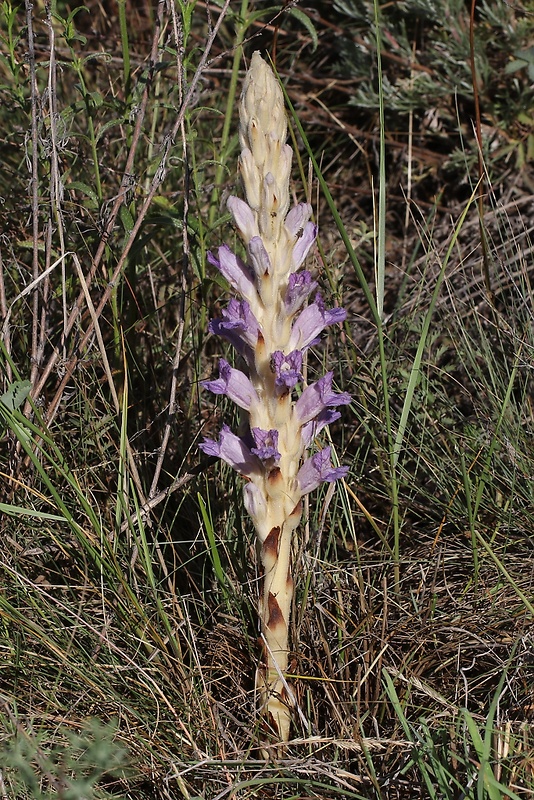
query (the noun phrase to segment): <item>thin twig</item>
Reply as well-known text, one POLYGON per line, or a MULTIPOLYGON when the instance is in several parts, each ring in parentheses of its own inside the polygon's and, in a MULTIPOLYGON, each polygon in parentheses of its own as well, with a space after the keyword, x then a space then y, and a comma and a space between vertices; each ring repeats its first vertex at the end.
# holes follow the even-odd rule
MULTIPOLYGON (((25 1, 28 42, 28 57, 30 76, 31 98, 31 132, 32 148, 30 185, 31 189, 32 223, 32 273, 34 285, 39 275, 39 253, 38 246, 39 234, 38 193, 38 93, 36 75, 35 53, 33 23, 33 3, 29 0, 25 1)), ((36 287, 33 295, 32 312, 31 365, 30 379, 33 384, 37 377, 38 366, 37 357, 38 345, 39 291, 36 287)))

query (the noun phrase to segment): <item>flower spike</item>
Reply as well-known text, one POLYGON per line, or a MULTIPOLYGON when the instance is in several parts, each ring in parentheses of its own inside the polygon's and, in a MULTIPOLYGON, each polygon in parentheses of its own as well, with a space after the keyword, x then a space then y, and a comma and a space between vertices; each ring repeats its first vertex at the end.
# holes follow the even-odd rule
POLYGON ((248 374, 220 358, 218 379, 202 381, 202 386, 217 395, 226 395, 248 415, 245 435, 237 436, 224 424, 218 441, 207 439, 199 447, 208 455, 220 457, 247 479, 244 489, 244 505, 255 526, 263 575, 263 585, 259 602, 259 614, 264 653, 256 678, 262 715, 281 745, 289 740, 293 695, 286 678, 289 650, 288 633, 293 587, 290 561, 293 538, 302 516, 302 498, 323 483, 346 477, 348 467, 332 467, 330 446, 308 456, 307 452, 322 429, 340 417, 339 407, 351 401, 349 394, 333 392, 333 372, 302 389, 304 352, 318 342, 324 328, 344 321, 347 313, 341 308, 327 309, 319 292, 308 306, 308 299, 318 286, 310 271, 301 268, 317 237, 317 227, 310 219, 313 210, 307 202, 290 207, 289 181, 293 151, 286 143, 287 125, 282 91, 271 69, 256 51, 252 57, 240 100, 240 171, 246 198, 230 197, 226 202, 247 253, 243 261, 224 244, 207 260, 219 270, 239 297, 230 300, 220 319, 210 321, 210 331, 227 339, 246 363, 248 374))

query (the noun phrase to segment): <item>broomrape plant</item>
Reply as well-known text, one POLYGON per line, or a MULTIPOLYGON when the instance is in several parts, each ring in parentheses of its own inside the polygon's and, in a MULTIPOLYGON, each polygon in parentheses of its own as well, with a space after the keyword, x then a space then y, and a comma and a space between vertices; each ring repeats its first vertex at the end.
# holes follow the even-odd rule
POLYGON ((305 202, 290 207, 289 183, 293 149, 286 143, 287 125, 282 92, 273 73, 258 52, 254 52, 240 99, 240 172, 247 202, 233 196, 226 202, 246 248, 246 264, 224 244, 208 258, 241 297, 231 299, 221 318, 210 321, 210 331, 227 339, 243 359, 247 371, 234 368, 224 359, 219 360, 219 379, 203 381, 203 386, 215 394, 225 394, 249 415, 246 433, 239 437, 224 424, 218 441, 207 439, 200 446, 205 453, 223 459, 247 479, 244 489, 244 504, 255 525, 263 574, 263 590, 258 604, 264 653, 257 680, 262 713, 283 743, 289 739, 292 692, 285 678, 288 665, 288 628, 293 589, 290 564, 293 536, 302 516, 302 498, 325 481, 332 482, 346 475, 348 467, 333 468, 329 446, 305 458, 318 432, 341 415, 335 408, 350 402, 350 395, 332 391, 332 371, 301 391, 297 399, 292 395, 303 380, 302 367, 305 350, 316 343, 325 326, 344 321, 347 313, 341 308, 327 309, 318 291, 310 305, 305 303, 318 286, 308 270, 300 269, 316 237, 317 227, 310 219, 313 209, 305 202))

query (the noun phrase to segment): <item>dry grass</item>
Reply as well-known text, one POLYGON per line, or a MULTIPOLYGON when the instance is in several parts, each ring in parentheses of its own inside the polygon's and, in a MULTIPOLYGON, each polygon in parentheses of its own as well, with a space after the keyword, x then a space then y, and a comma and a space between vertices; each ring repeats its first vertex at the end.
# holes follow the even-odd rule
MULTIPOLYGON (((532 168, 496 160, 483 214, 493 295, 484 285, 479 217, 473 204, 459 230, 433 314, 393 488, 379 345, 371 312, 323 196, 309 186, 322 232, 313 263, 325 292, 349 308, 349 324, 309 358, 308 377, 333 363, 339 387, 354 394, 353 407, 332 430, 333 445, 351 471, 346 484, 312 499, 295 553, 296 591, 291 669, 299 706, 286 758, 267 764, 258 757, 254 689, 257 575, 252 531, 242 512, 239 481, 223 466, 199 458, 198 438, 216 431, 232 411, 199 394, 197 381, 210 375, 221 346, 207 335, 207 322, 225 302, 226 291, 206 263, 206 250, 232 238, 223 199, 236 188, 233 108, 227 93, 242 64, 236 41, 245 39, 245 51, 276 45, 277 65, 369 281, 373 281, 373 185, 377 164, 375 116, 347 104, 359 82, 336 71, 335 34, 344 22, 321 3, 303 11, 316 25, 320 48, 289 8, 253 18, 264 4, 121 4, 91 2, 74 17, 78 40, 56 19, 50 28, 43 3, 32 9, 36 77, 32 102, 31 34, 22 8, 12 18, 19 41, 2 40, 2 229, 0 270, 1 356, 5 392, 13 381, 32 381, 27 402, 0 403, 1 416, 0 692, 2 732, 0 793, 7 797, 254 798, 495 798, 488 785, 476 788, 484 766, 468 720, 488 743, 487 762, 504 796, 531 797, 534 790, 533 676, 533 329, 532 168), (94 756, 102 770, 96 790, 76 784, 88 769, 57 755, 91 718, 114 722, 112 738, 128 750, 126 769, 111 762, 112 744, 94 756), (397 575, 393 542, 400 535, 401 568, 397 575), (434 794, 421 776, 433 768, 434 794), (34 765, 34 789, 23 764, 34 765), (26 742, 22 759, 12 746, 26 742)), ((422 126, 410 145, 404 129, 389 132, 385 354, 392 431, 396 433, 433 291, 457 221, 478 178, 476 167, 451 182, 439 141, 422 126), (407 199, 407 164, 413 189, 407 199)), ((305 159, 293 182, 297 198, 305 195, 309 171, 305 159)), ((68 6, 57 2, 58 17, 67 19, 68 6)))

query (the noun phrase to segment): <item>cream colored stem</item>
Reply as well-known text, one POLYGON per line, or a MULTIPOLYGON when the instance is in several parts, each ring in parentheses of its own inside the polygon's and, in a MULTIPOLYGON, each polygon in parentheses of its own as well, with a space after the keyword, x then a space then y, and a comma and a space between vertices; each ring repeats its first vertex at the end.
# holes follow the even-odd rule
POLYGON ((282 742, 288 742, 291 718, 291 698, 285 678, 288 666, 289 642, 288 638, 290 613, 293 594, 293 580, 290 573, 290 563, 292 539, 295 523, 292 518, 280 528, 273 528, 262 545, 260 554, 264 572, 263 595, 260 602, 261 627, 264 641, 264 662, 260 669, 258 684, 263 712, 282 742))

